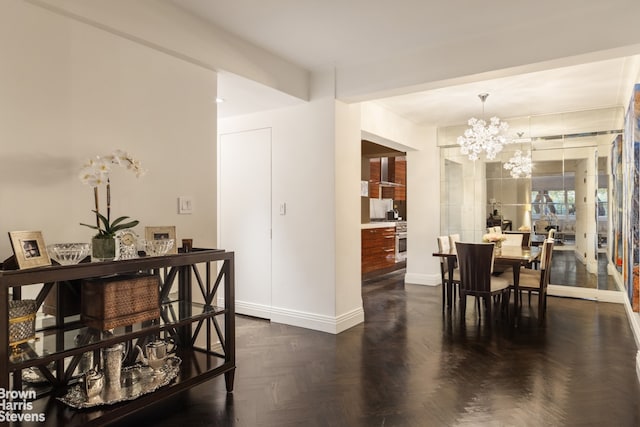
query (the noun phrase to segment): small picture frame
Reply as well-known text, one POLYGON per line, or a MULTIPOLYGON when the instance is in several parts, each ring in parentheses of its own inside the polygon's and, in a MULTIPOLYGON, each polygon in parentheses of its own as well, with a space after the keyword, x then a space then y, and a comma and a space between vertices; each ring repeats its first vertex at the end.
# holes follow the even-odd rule
POLYGON ((18 267, 20 269, 24 269, 51 265, 51 261, 48 254, 41 231, 10 231, 9 236, 18 267))
POLYGON ((145 239, 148 240, 173 239, 174 241, 173 247, 169 250, 169 254, 178 254, 177 245, 176 234, 176 230, 175 226, 146 226, 145 229, 145 239))

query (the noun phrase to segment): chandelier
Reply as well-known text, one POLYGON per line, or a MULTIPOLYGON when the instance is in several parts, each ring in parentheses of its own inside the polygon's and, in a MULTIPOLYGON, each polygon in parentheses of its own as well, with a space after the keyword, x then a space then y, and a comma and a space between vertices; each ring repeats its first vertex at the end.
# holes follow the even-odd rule
MULTIPOLYGON (((489 124, 483 119, 470 118, 468 122, 469 128, 464 132, 464 136, 459 136, 456 142, 460 145, 462 154, 468 155, 469 160, 477 160, 482 152, 486 152, 486 159, 493 160, 497 154, 502 150, 504 145, 508 143, 506 137, 500 134, 510 128, 506 122, 502 121, 497 117, 491 117, 489 124)), ((478 95, 482 102, 483 110, 483 118, 484 116, 484 104, 489 94, 483 93, 478 95)))
POLYGON ((531 177, 532 165, 531 150, 528 150, 524 156, 522 150, 516 150, 513 157, 511 157, 508 161, 504 163, 504 169, 509 170, 512 177, 515 178, 525 177, 527 178, 531 177))

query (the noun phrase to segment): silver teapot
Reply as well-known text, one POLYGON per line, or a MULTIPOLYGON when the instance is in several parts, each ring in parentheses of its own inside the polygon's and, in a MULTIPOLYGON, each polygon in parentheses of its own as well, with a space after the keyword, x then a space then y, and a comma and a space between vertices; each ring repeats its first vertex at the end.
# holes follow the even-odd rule
POLYGON ((164 366, 166 357, 174 350, 175 346, 174 344, 163 340, 156 340, 150 342, 145 345, 145 352, 143 352, 140 346, 136 346, 139 354, 137 360, 150 367, 155 371, 159 370, 164 366))

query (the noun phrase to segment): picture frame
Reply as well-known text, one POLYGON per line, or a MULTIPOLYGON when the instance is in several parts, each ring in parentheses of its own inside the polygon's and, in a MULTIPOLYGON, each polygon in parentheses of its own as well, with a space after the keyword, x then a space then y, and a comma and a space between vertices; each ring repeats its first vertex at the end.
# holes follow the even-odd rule
POLYGON ((41 231, 9 231, 9 237, 16 260, 19 269, 25 269, 51 265, 51 261, 47 251, 41 231))
POLYGON ((176 226, 146 226, 145 229, 145 240, 173 239, 174 241, 173 247, 169 250, 168 254, 177 254, 178 252, 177 247, 178 245, 176 237, 176 226))

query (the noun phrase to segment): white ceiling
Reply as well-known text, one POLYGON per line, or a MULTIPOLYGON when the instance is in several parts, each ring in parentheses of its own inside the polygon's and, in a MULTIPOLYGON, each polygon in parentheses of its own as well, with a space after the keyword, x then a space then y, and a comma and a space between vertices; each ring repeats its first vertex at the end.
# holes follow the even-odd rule
MULTIPOLYGON (((405 0, 390 2, 370 0, 326 0, 322 1, 278 0, 170 0, 176 5, 230 32, 309 70, 317 70, 373 64, 399 55, 454 43, 473 43, 489 34, 506 34, 528 32, 536 38, 536 20, 561 26, 580 18, 575 11, 589 9, 590 13, 608 18, 610 2, 585 2, 581 0, 544 0, 506 4, 498 0, 486 0, 482 2, 405 0)), ((633 84, 640 70, 640 58, 626 50, 620 56, 609 59, 521 74, 487 80, 477 76, 467 79, 470 83, 449 86, 376 100, 390 110, 417 123, 442 127, 464 124, 469 117, 481 115, 482 105, 477 95, 484 92, 490 93, 485 106, 486 116, 495 115, 503 118, 535 116, 544 114, 627 106, 633 84)), ((219 95, 227 100, 218 108, 221 117, 292 105, 302 101, 230 74, 220 73, 219 95)), ((610 20, 602 25, 615 26, 610 20)))

